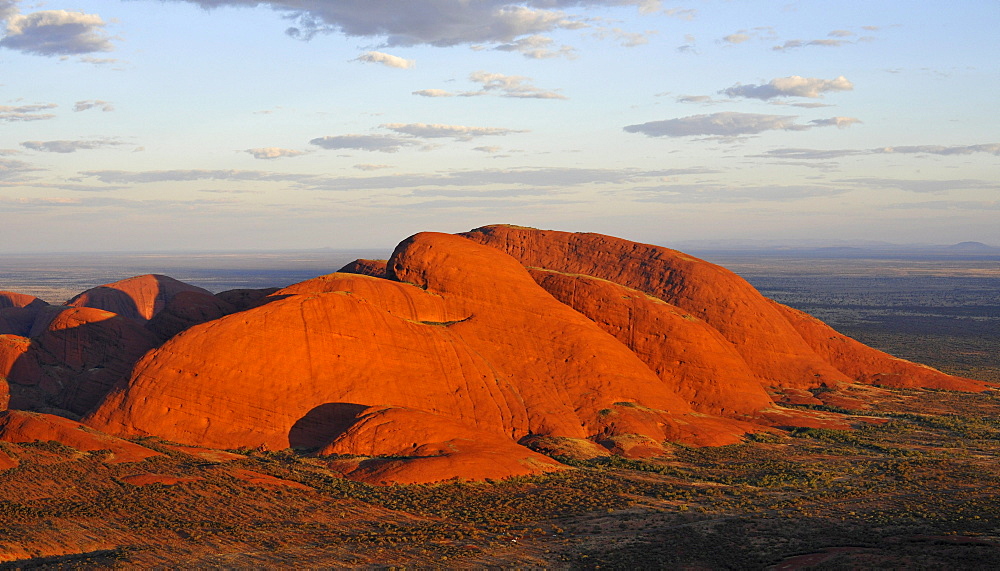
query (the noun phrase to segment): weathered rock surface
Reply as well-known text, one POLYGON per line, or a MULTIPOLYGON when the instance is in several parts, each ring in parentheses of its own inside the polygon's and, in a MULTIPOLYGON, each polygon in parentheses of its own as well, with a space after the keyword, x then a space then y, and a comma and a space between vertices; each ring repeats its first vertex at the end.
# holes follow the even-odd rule
POLYGON ((0 413, 0 442, 19 444, 23 443, 55 441, 83 452, 102 450, 109 450, 112 455, 105 461, 111 463, 136 462, 154 456, 160 455, 160 453, 130 442, 103 434, 79 423, 59 416, 23 411, 8 410, 0 413))
MULTIPOLYGON (((500 252, 457 236, 423 233, 401 243, 389 264, 389 280, 353 274, 331 274, 277 291, 266 305, 188 329, 145 356, 137 365, 128 386, 112 394, 86 422, 100 429, 123 435, 154 434, 183 443, 229 448, 266 446, 273 449, 317 446, 350 429, 351 418, 341 417, 353 407, 385 406, 412 409, 445 417, 477 431, 494 434, 510 443, 531 434, 604 440, 631 434, 698 444, 734 443, 751 425, 699 414, 627 347, 589 319, 546 293, 517 261, 500 252), (313 418, 333 413, 333 426, 317 433, 313 418)), ((428 446, 445 440, 415 443, 428 446)))
POLYGON ((350 273, 366 275, 377 277, 386 277, 387 260, 356 259, 338 270, 339 273, 350 273))
POLYGON ((29 335, 33 324, 40 311, 49 305, 44 301, 33 296, 11 292, 0 292, 0 335, 7 334, 25 336, 29 335))
POLYGON ((11 391, 11 408, 30 409, 53 407, 79 415, 91 409, 118 383, 127 379, 132 366, 141 355, 159 343, 158 339, 134 320, 124 318, 110 312, 86 307, 60 307, 53 315, 47 316, 42 330, 35 332, 33 339, 11 336, 0 336, 0 376, 6 377, 11 391))
MULTIPOLYGON (((597 234, 550 231, 502 225, 484 227, 462 234, 472 240, 495 247, 511 255, 526 266, 596 277, 630 287, 677 306, 708 323, 732 344, 754 374, 761 378, 766 387, 806 389, 852 381, 871 382, 888 374, 896 382, 919 386, 925 367, 895 359, 888 370, 873 369, 891 364, 874 357, 870 349, 858 343, 840 343, 835 347, 821 339, 833 330, 818 328, 797 317, 785 307, 765 298, 743 279, 724 268, 670 249, 597 234), (899 375, 909 376, 904 382, 899 375)), ((955 377, 950 382, 935 376, 932 386, 964 386, 968 390, 984 390, 985 383, 955 377)))
POLYGON ((666 385, 670 386, 697 411, 729 416, 752 416, 774 404, 761 385, 761 379, 754 375, 732 345, 714 328, 686 311, 638 291, 602 279, 576 274, 568 274, 535 268, 530 272, 536 282, 558 299, 588 317, 631 349, 666 385))
POLYGON ((182 292, 197 292, 211 296, 212 294, 206 290, 163 275, 141 275, 90 289, 76 296, 67 302, 68 306, 97 308, 115 313, 123 317, 145 322, 164 309, 173 297, 182 292))
MULTIPOLYGON (((90 290, 70 301, 73 307, 49 306, 15 294, 0 294, 0 311, 32 311, 1 323, 31 336, 0 334, 0 411, 9 391, 10 409, 56 409, 70 418, 80 414, 88 428, 12 411, 10 435, 35 430, 84 451, 81 433, 96 439, 101 431, 121 437, 153 435, 188 446, 219 448, 305 449, 336 456, 328 463, 349 477, 373 483, 478 480, 544 473, 565 467, 532 449, 581 459, 616 454, 632 458, 664 455, 666 441, 700 446, 734 443, 746 433, 776 427, 850 428, 844 415, 782 408, 771 401, 864 409, 851 382, 980 391, 987 385, 897 359, 849 339, 807 315, 767 299, 731 271, 672 250, 604 236, 491 225, 462 235, 421 233, 402 241, 389 261, 357 260, 336 272, 280 289, 230 291, 215 295, 164 276, 141 276, 90 290)), ((155 475, 138 475, 136 483, 170 483, 155 475)))

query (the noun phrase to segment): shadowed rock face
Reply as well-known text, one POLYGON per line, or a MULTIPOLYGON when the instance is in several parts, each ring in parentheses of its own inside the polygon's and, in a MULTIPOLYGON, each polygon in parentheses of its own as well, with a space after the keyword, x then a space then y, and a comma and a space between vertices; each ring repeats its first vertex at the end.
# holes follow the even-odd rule
POLYGON ((0 292, 0 335, 7 334, 26 336, 30 333, 33 323, 40 312, 49 305, 46 302, 33 296, 11 292, 0 292))
POLYGON ((182 292, 196 292, 211 296, 208 291, 162 275, 142 275, 90 289, 69 300, 66 304, 75 307, 88 307, 106 310, 124 317, 146 322, 166 307, 173 297, 182 292))

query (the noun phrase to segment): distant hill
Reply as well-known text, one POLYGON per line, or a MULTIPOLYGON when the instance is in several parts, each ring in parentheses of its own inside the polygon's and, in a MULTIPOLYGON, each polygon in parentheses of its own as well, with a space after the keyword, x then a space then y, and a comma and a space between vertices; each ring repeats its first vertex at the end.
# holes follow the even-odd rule
POLYGON ((952 251, 965 252, 971 253, 978 252, 987 253, 1000 252, 1000 248, 994 247, 980 242, 972 241, 966 241, 960 243, 948 246, 945 249, 952 251))

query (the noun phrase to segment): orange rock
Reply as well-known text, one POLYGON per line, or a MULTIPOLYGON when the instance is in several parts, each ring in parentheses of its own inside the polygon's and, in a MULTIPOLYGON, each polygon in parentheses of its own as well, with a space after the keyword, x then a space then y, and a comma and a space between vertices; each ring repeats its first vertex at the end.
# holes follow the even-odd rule
MULTIPOLYGON (((694 413, 688 403, 649 369, 633 352, 580 313, 559 302, 537 285, 521 264, 501 252, 453 235, 423 233, 403 242, 393 254, 387 279, 351 274, 331 274, 277 291, 268 304, 187 329, 147 355, 135 366, 129 385, 114 393, 85 421, 103 430, 122 435, 155 434, 176 442, 221 448, 265 446, 272 449, 321 446, 357 422, 356 411, 373 406, 403 407, 443 416, 472 429, 497 435, 510 443, 530 434, 599 439, 646 430, 649 437, 704 444, 737 442, 749 425, 694 413), (635 403, 629 422, 607 423, 599 412, 618 403, 635 403)), ((433 462, 444 467, 452 461, 437 459, 433 462)), ((492 477, 506 475, 499 467, 492 477)))
POLYGON ((100 450, 111 450, 112 456, 106 461, 110 463, 137 462, 150 457, 162 454, 130 442, 101 433, 75 421, 53 415, 22 411, 9 410, 0 413, 0 441, 18 444, 22 443, 55 441, 84 452, 100 450))
POLYGON ((821 321, 799 310, 771 301, 772 305, 780 311, 817 353, 850 377, 862 383, 882 385, 895 388, 926 388, 978 392, 985 390, 991 385, 984 382, 946 374, 927 366, 900 359, 865 345, 836 331, 821 321))
POLYGON ((321 454, 358 454, 387 457, 361 461, 346 471, 346 477, 375 484, 398 483, 427 483, 452 479, 478 481, 510 476, 532 475, 561 470, 567 468, 551 459, 526 448, 501 435, 476 429, 432 413, 397 407, 372 407, 359 412, 358 420, 321 450, 321 454))
POLYGON ((340 269, 337 273, 350 273, 366 275, 377 277, 386 277, 387 260, 358 259, 349 263, 340 269))
POLYGON ((149 320, 166 307, 167 303, 180 292, 196 292, 211 295, 207 290, 181 282, 167 276, 150 274, 129 278, 87 290, 68 301, 67 305, 75 307, 88 307, 106 310, 122 316, 144 322, 149 320))
POLYGON ((807 389, 853 381, 884 383, 894 386, 963 387, 959 390, 982 390, 985 384, 954 377, 946 379, 922 366, 898 360, 887 360, 885 355, 842 336, 833 341, 828 339, 832 331, 824 325, 765 298, 743 279, 724 268, 673 250, 602 235, 539 230, 497 224, 477 229, 461 235, 511 254, 526 266, 596 277, 630 287, 677 306, 703 320, 717 330, 734 346, 753 373, 762 379, 765 387, 807 389))
POLYGON ((115 384, 126 380, 133 365, 139 357, 160 341, 136 322, 106 311, 90 308, 60 307, 53 315, 46 317, 43 329, 32 339, 10 336, 0 336, 0 376, 6 376, 10 386, 13 408, 28 409, 51 406, 82 415, 99 402, 115 384))
POLYGON ((48 305, 45 301, 33 296, 14 292, 0 291, 0 309, 34 307, 39 307, 48 305))
POLYGON ((755 416, 757 412, 774 404, 761 385, 761 380, 753 374, 731 343, 705 322, 679 308, 635 290, 605 280, 577 274, 567 274, 534 268, 530 272, 535 281, 559 300, 582 313, 626 345, 669 386, 688 402, 696 411, 729 416, 755 416))

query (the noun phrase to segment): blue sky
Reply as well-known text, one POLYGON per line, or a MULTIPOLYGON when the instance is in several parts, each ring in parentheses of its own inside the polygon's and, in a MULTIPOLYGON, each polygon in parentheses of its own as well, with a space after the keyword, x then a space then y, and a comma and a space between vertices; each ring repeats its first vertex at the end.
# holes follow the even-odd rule
POLYGON ((858 2, 702 0, 680 3, 645 0, 322 0, 0 1, 0 252, 385 247, 421 230, 456 232, 493 222, 606 233, 661 245, 698 240, 954 242, 973 240, 1000 245, 1000 39, 1000 3, 991 0, 858 2))

